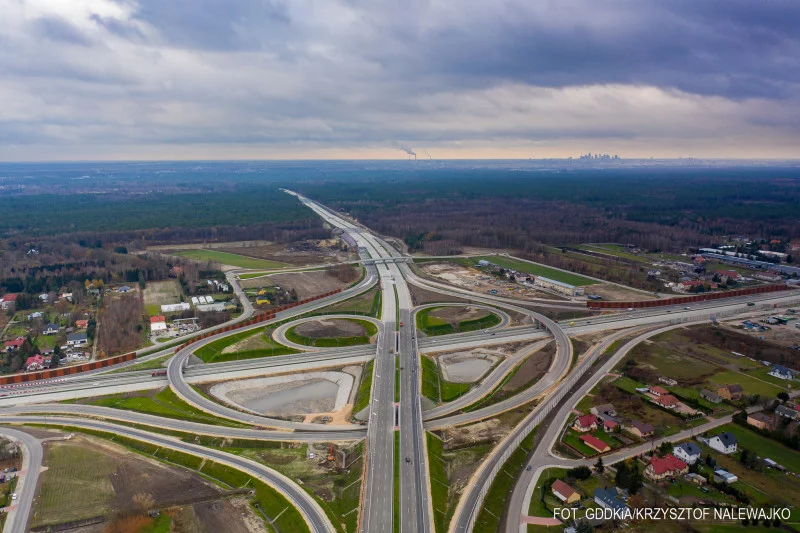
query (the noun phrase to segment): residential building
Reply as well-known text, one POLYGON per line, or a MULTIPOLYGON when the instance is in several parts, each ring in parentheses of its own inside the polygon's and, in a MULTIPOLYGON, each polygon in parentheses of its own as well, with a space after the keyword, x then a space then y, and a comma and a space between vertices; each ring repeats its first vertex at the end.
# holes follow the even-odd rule
POLYGON ((654 432, 654 427, 650 424, 646 423, 636 420, 627 425, 623 426, 623 429, 636 436, 640 438, 646 438, 652 436, 654 432))
POLYGON ((42 311, 37 311, 27 315, 27 319, 30 320, 34 319, 41 318, 44 316, 42 311))
POLYGON ((738 444, 736 437, 731 432, 726 432, 709 438, 708 445, 713 449, 724 454, 731 454, 737 452, 738 444))
POLYGON ((8 294, 0 298, 0 306, 3 310, 7 310, 13 306, 14 306, 17 300, 17 294, 8 294))
POLYGON ((601 507, 607 509, 613 509, 622 510, 628 507, 625 502, 619 498, 618 492, 612 488, 597 488, 594 493, 594 501, 601 507))
POLYGON ((786 418, 793 420, 797 419, 798 415, 798 411, 787 406, 783 405, 780 405, 775 408, 775 413, 780 416, 786 418))
POLYGON ((167 330, 166 317, 162 315, 150 317, 150 325, 151 333, 156 333, 161 332, 167 330))
POLYGON ((27 372, 42 370, 45 364, 45 359, 39 354, 35 355, 27 358, 25 366, 27 372))
POLYGON ((609 445, 595 436, 588 434, 582 434, 579 438, 585 444, 592 449, 600 453, 604 453, 610 451, 611 449, 609 445))
POLYGON ((700 397, 712 403, 721 403, 722 399, 719 395, 713 392, 706 389, 700 390, 700 397))
POLYGON ((688 473, 689 466, 683 461, 670 454, 668 454, 663 457, 651 456, 649 465, 645 468, 644 475, 647 478, 654 481, 658 481, 668 477, 676 477, 688 473))
POLYGON ((606 433, 610 433, 614 431, 619 427, 619 423, 617 421, 610 419, 612 418, 608 418, 603 421, 603 429, 606 433))
POLYGON ((673 448, 673 454, 678 458, 688 464, 691 465, 695 464, 699 458, 701 453, 700 447, 694 442, 688 442, 678 445, 673 448))
POLYGON ((777 378, 786 380, 790 380, 794 379, 794 373, 789 369, 783 366, 779 365, 774 365, 768 374, 777 378))
POLYGON ((669 386, 675 386, 679 383, 674 379, 663 376, 658 378, 659 382, 663 383, 669 386))
POLYGON ((724 483, 729 484, 738 481, 738 477, 735 475, 723 469, 719 469, 714 471, 713 479, 717 483, 724 483))
POLYGON ((597 429, 598 419, 596 415, 592 414, 589 414, 578 417, 573 424, 573 429, 579 432, 586 432, 593 431, 597 429))
POLYGON ((580 494, 573 488, 561 480, 557 480, 552 485, 551 490, 554 495, 561 501, 567 504, 571 504, 580 501, 580 494))
POLYGON ((738 384, 729 384, 719 388, 716 393, 722 398, 726 400, 733 401, 738 401, 742 396, 743 391, 742 387, 738 384))
POLYGON ((81 319, 75 321, 75 327, 79 329, 86 329, 88 326, 88 319, 81 319))
POLYGON ((11 352, 20 348, 23 345, 25 338, 19 335, 16 339, 10 340, 4 342, 4 347, 7 352, 11 352))
POLYGON ((666 394, 655 399, 655 403, 667 409, 675 409, 678 405, 680 403, 678 399, 674 396, 670 394, 666 394))
POLYGON ((669 394, 668 390, 660 386, 654 386, 649 388, 650 394, 651 392, 654 396, 658 397, 669 394))
POLYGON ((746 421, 750 425, 759 429, 766 430, 772 430, 775 426, 773 417, 768 414, 764 412, 758 412, 756 413, 749 414, 746 421))
POLYGON ((127 293, 131 291, 132 289, 128 286, 122 286, 117 289, 119 293, 127 293))
POLYGON ((82 346, 88 344, 88 338, 86 333, 76 333, 68 335, 67 340, 67 346, 82 346))
POLYGON ((50 335, 57 334, 59 330, 59 326, 57 324, 51 323, 45 326, 42 331, 43 335, 50 335))
POLYGON ((533 285, 543 288, 555 291, 568 296, 580 296, 584 294, 584 287, 572 285, 540 276, 537 276, 533 285))

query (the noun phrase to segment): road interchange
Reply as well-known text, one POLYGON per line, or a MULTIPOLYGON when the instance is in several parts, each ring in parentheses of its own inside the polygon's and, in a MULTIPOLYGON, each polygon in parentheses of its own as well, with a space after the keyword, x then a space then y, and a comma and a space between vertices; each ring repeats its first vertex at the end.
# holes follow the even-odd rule
MULTIPOLYGON (((500 443, 475 474, 451 521, 451 531, 469 531, 492 477, 491 470, 541 419, 545 408, 557 405, 587 360, 598 355, 614 341, 630 333, 628 328, 730 316, 754 310, 743 306, 745 299, 725 302, 718 300, 696 304, 690 309, 666 308, 573 320, 574 324, 561 324, 523 306, 533 303, 477 294, 420 277, 402 260, 403 256, 383 240, 307 198, 292 193, 330 225, 350 234, 358 244, 363 261, 382 259, 366 266, 365 279, 342 293, 279 313, 276 319, 242 329, 255 329, 291 320, 368 290, 378 282, 383 293, 380 326, 376 346, 329 350, 214 365, 186 366, 193 351, 230 333, 215 334, 178 351, 168 362, 166 379, 146 375, 146 371, 114 374, 75 377, 68 386, 91 389, 95 380, 132 386, 168 384, 182 400, 214 416, 272 430, 227 427, 181 421, 175 430, 215 436, 306 442, 367 439, 367 457, 360 523, 362 531, 383 531, 395 528, 393 482, 398 462, 400 473, 400 531, 431 531, 433 526, 424 431, 474 422, 538 399, 539 405, 500 443), (261 372, 265 368, 298 368, 299 364, 331 365, 354 360, 375 360, 368 426, 305 424, 245 413, 208 400, 190 386, 206 376, 229 376, 236 372, 261 372), (419 353, 492 345, 523 340, 546 342, 546 338, 555 339, 557 350, 547 374, 531 387, 509 399, 467 413, 453 414, 470 402, 481 398, 515 363, 510 363, 460 403, 446 404, 423 414, 420 399, 419 353), (439 294, 462 297, 508 317, 502 308, 527 315, 539 326, 507 327, 507 321, 490 330, 424 339, 415 334, 413 312, 440 303, 414 308, 408 283, 439 294), (571 371, 573 356, 569 335, 618 330, 593 349, 576 369, 571 371), (399 402, 395 395, 395 367, 400 366, 399 402), (395 430, 399 430, 399 456, 395 455, 395 430)), ((26 423, 55 415, 62 423, 89 428, 93 423, 133 432, 141 430, 106 421, 157 426, 162 417, 91 406, 63 406, 44 404, 2 409, 0 415, 6 423, 26 423), (102 418, 98 421, 64 416, 69 414, 102 418)), ((315 516, 316 510, 298 494, 289 490, 289 485, 309 496, 291 481, 263 475, 258 475, 291 494, 313 531, 332 531, 334 526, 315 516)), ((746 300, 758 302, 760 307, 786 303, 797 296, 771 295, 746 300)), ((49 383, 28 388, 32 396, 65 385, 49 383)), ((512 506, 523 500, 534 479, 524 486, 520 497, 515 490, 512 506)), ((549 456, 537 459, 542 464, 560 459, 549 456)), ((252 315, 252 307, 245 306, 245 319, 252 315)), ((241 292, 239 285, 233 280, 234 291, 241 292)), ((235 468, 246 469, 253 465, 239 465, 235 468)), ((249 304, 243 292, 239 299, 249 304)), ((147 358, 163 355, 163 350, 147 358)))

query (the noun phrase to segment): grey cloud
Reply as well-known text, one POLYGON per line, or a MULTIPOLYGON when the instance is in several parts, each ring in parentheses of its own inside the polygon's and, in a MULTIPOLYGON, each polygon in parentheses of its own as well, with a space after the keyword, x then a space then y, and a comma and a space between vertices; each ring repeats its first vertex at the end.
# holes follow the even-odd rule
POLYGON ((55 16, 48 16, 39 18, 35 22, 35 31, 40 36, 51 40, 75 45, 88 46, 92 45, 92 40, 85 35, 80 29, 76 27, 66 20, 55 16))

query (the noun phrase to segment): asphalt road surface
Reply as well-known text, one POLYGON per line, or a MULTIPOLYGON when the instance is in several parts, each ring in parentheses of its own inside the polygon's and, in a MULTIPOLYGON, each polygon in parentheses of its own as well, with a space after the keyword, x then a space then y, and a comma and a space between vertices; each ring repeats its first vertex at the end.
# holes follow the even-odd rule
POLYGON ((3 531, 7 533, 24 533, 27 529, 27 524, 30 518, 33 501, 37 486, 39 474, 41 470, 43 455, 43 449, 40 441, 29 434, 18 430, 6 427, 0 427, 0 435, 11 439, 21 444, 23 451, 23 463, 21 471, 18 475, 18 480, 16 490, 18 496, 16 500, 12 502, 3 531))

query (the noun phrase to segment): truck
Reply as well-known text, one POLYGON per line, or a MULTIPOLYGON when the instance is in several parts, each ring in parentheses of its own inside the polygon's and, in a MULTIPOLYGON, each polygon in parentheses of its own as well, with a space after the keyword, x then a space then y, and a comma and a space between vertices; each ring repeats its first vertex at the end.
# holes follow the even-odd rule
POLYGON ((166 376, 167 374, 167 370, 165 369, 160 369, 162 370, 157 370, 152 372, 152 377, 162 376, 166 376))

